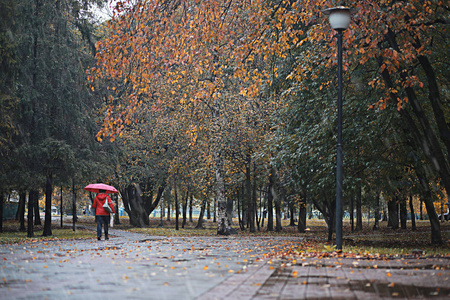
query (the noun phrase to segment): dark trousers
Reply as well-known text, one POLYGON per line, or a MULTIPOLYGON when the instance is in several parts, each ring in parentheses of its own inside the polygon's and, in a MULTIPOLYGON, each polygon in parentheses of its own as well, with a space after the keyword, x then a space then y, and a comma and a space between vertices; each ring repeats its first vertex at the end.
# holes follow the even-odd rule
POLYGON ((110 221, 110 216, 108 215, 98 215, 96 216, 97 222, 97 237, 101 237, 102 235, 102 223, 104 228, 105 237, 108 237, 108 229, 110 221))

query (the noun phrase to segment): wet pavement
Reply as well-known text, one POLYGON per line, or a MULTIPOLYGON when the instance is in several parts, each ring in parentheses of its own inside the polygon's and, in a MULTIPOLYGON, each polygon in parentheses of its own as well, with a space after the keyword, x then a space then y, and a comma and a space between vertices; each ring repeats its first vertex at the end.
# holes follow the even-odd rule
POLYGON ((450 299, 450 258, 398 258, 390 260, 334 257, 285 259, 272 257, 266 254, 275 253, 286 245, 294 246, 303 242, 299 238, 279 237, 176 237, 157 237, 111 229, 109 241, 97 241, 93 232, 93 239, 69 241, 65 240, 4 245, 0 245, 0 299, 202 299, 402 299, 450 299))

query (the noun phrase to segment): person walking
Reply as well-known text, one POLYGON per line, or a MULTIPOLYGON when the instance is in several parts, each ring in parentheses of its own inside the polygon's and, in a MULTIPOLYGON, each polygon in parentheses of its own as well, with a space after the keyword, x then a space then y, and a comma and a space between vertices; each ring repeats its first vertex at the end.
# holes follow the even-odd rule
POLYGON ((115 212, 113 203, 108 195, 107 195, 105 190, 100 189, 99 192, 95 198, 92 207, 96 209, 96 214, 95 212, 97 223, 97 239, 101 241, 102 231, 102 224, 104 228, 105 240, 109 239, 108 231, 108 227, 110 222, 110 214, 103 206, 107 200, 113 214, 115 212))

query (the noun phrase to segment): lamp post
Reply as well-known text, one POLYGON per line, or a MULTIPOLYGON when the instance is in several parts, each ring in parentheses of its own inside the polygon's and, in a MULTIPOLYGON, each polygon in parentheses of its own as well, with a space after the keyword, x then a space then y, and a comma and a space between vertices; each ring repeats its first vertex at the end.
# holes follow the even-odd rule
POLYGON ((348 28, 351 18, 351 9, 340 6, 323 10, 324 14, 329 16, 329 21, 332 28, 337 31, 338 43, 338 101, 337 105, 338 111, 337 142, 337 151, 336 174, 336 250, 341 251, 342 249, 342 211, 343 203, 342 205, 343 185, 343 164, 342 141, 342 46, 343 32, 348 28))

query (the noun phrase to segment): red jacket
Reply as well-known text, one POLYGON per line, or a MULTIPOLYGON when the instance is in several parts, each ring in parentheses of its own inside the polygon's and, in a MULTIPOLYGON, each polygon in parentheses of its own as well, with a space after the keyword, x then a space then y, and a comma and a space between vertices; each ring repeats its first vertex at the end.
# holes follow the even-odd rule
POLYGON ((113 203, 108 195, 103 193, 99 193, 95 198, 92 207, 95 208, 96 208, 96 215, 109 215, 109 214, 103 207, 104 204, 106 200, 107 200, 114 214, 115 212, 113 203))

